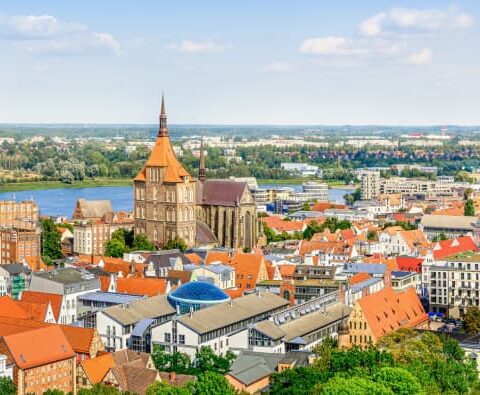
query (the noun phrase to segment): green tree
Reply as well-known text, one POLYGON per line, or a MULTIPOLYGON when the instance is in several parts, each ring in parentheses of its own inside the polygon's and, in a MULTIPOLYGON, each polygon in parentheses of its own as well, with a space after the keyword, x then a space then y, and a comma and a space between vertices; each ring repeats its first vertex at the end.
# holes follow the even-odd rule
POLYGON ((163 249, 166 250, 178 249, 183 252, 187 249, 188 246, 184 240, 178 237, 175 237, 174 239, 167 241, 163 249))
POLYGON ((15 386, 13 382, 10 378, 6 377, 0 377, 0 394, 5 395, 14 395, 16 394, 16 390, 15 386))
POLYGON ((221 374, 213 372, 206 372, 199 375, 194 385, 194 394, 199 395, 209 395, 214 394, 231 395, 235 395, 236 393, 235 389, 231 386, 225 377, 221 374))
POLYGON ((151 251, 155 250, 153 243, 150 242, 145 234, 136 234, 134 238, 132 248, 132 250, 137 251, 151 251))
POLYGON ((285 370, 279 373, 273 373, 270 378, 270 393, 277 395, 308 395, 312 393, 312 390, 317 383, 324 382, 333 375, 327 371, 322 371, 310 366, 285 370))
POLYGON ((148 395, 191 395, 192 391, 188 388, 176 387, 172 387, 165 383, 157 381, 148 386, 145 394, 148 395))
POLYGON ((303 202, 303 206, 302 204, 301 210, 305 211, 309 211, 311 210, 311 206, 309 202, 305 202, 304 204, 303 202))
POLYGON ((336 376, 324 384, 318 384, 314 387, 313 394, 316 395, 366 395, 364 394, 373 395, 394 395, 394 392, 393 392, 382 384, 368 379, 367 378, 357 377, 345 378, 336 376))
POLYGON ((48 218, 49 219, 41 219, 42 235, 42 256, 47 257, 47 260, 52 260, 59 259, 63 256, 61 248, 61 236, 55 224, 52 219, 48 218))
POLYGON ((403 395, 421 395, 426 394, 415 376, 406 370, 398 367, 383 367, 373 374, 373 381, 380 383, 391 390, 394 394, 403 395))
POLYGON ((369 230, 367 234, 367 240, 372 241, 376 240, 377 236, 377 232, 373 230, 369 230))
POLYGON ((480 310, 478 307, 474 306, 469 306, 471 307, 468 307, 464 317, 464 325, 465 329, 468 334, 475 335, 480 333, 480 310))
POLYGON ((109 240, 105 243, 105 255, 107 256, 114 257, 118 258, 123 257, 123 254, 127 249, 124 243, 117 238, 109 240))
POLYGON ((210 371, 222 373, 226 373, 229 369, 231 365, 235 358, 235 354, 229 351, 224 355, 218 355, 214 352, 210 346, 202 346, 196 355, 195 360, 195 365, 198 370, 202 372, 210 371))
POLYGON ((468 199, 465 204, 464 209, 464 216, 474 216, 476 215, 475 210, 474 202, 472 199, 468 199))

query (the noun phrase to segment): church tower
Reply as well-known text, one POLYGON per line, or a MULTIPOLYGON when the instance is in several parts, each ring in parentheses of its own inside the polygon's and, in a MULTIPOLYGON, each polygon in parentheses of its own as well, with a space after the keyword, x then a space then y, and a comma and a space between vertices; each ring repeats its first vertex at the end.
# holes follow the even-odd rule
POLYGON ((202 136, 200 145, 199 160, 198 179, 199 181, 203 183, 206 179, 206 169, 204 157, 204 151, 203 136, 202 136))
POLYGON ((134 202, 135 234, 143 233, 158 248, 163 248, 168 241, 178 238, 184 240, 189 247, 194 246, 196 238, 196 220, 195 207, 196 203, 195 184, 196 180, 191 176, 178 160, 173 150, 168 132, 164 99, 162 94, 161 108, 159 120, 159 127, 155 145, 147 161, 142 169, 134 179, 134 202))

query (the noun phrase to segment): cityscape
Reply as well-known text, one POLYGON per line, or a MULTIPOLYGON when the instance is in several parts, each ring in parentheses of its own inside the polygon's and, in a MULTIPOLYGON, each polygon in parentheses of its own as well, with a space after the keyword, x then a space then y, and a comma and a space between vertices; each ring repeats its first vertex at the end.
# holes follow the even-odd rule
POLYGON ((470 2, 351 2, 245 2, 229 5, 211 0, 178 4, 159 2, 68 2, 24 0, 0 5, 0 49, 7 59, 0 68, 0 173, 0 395, 241 395, 480 394, 480 140, 478 51, 480 5, 470 2))

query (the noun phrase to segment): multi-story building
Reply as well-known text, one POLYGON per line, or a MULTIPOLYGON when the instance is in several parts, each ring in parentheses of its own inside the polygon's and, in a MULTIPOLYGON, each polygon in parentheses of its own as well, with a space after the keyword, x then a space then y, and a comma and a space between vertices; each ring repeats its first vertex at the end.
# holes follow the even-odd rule
POLYGON ((310 181, 302 184, 302 189, 303 193, 307 200, 318 201, 328 201, 328 186, 327 184, 310 181))
POLYGON ((100 280, 87 271, 81 269, 67 268, 62 268, 47 272, 38 272, 33 274, 31 280, 29 290, 50 293, 58 294, 63 296, 63 301, 58 323, 65 324, 69 324, 77 320, 77 309, 78 297, 84 294, 100 290, 100 280))
POLYGON ((117 230, 125 227, 125 225, 114 223, 109 223, 101 220, 99 221, 83 221, 74 225, 74 245, 73 250, 75 254, 94 255, 104 255, 105 251, 105 243, 110 240, 113 233, 117 230))
POLYGON ((54 390, 59 390, 65 393, 76 393, 76 362, 75 353, 60 326, 49 326, 41 328, 4 336, 0 341, 0 353, 6 356, 6 366, 13 369, 13 379, 18 395, 34 394, 38 395, 42 394, 49 389, 54 390))
POLYGON ((16 228, 5 228, 0 230, 0 264, 8 264, 21 262, 25 257, 36 257, 40 259, 40 232, 34 228, 33 230, 16 228))
POLYGON ((362 200, 369 200, 374 201, 378 199, 380 195, 380 172, 375 170, 363 170, 360 172, 361 188, 361 196, 362 200))
POLYGON ((0 265, 0 296, 8 295, 13 299, 18 299, 20 294, 25 290, 28 286, 31 270, 23 265, 19 264, 8 264, 4 265, 0 265))
POLYGON ((480 306, 480 254, 472 252, 466 252, 451 256, 441 261, 425 261, 422 266, 422 281, 426 287, 428 295, 431 311, 441 313, 449 317, 456 318, 462 318, 469 306, 480 306))
POLYGON ((26 229, 34 229, 39 220, 39 210, 37 204, 33 201, 24 201, 20 202, 12 201, 0 201, 0 228, 12 228, 14 227, 26 229))

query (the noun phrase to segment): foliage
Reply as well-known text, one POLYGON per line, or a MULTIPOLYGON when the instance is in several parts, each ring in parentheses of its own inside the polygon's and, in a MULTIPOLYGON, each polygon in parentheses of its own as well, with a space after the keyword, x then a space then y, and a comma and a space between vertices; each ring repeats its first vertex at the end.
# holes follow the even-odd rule
POLYGON ((61 223, 57 225, 57 226, 61 228, 65 228, 69 229, 69 230, 73 235, 74 230, 73 225, 70 223, 61 223))
POLYGON ((10 378, 6 377, 0 377, 0 394, 5 395, 14 395, 16 394, 16 390, 15 386, 13 382, 10 378))
POLYGON ((123 254, 126 249, 125 243, 124 243, 118 239, 110 239, 112 240, 108 240, 105 244, 105 255, 108 256, 118 258, 123 257, 123 254))
POLYGON ((373 395, 393 395, 393 392, 382 384, 362 377, 356 377, 346 378, 337 376, 330 379, 326 384, 318 384, 314 387, 313 394, 316 395, 362 395, 366 394, 373 395))
POLYGON ((77 393, 79 395, 135 395, 129 392, 124 392, 117 389, 113 387, 105 385, 106 384, 98 383, 100 384, 95 384, 92 388, 88 389, 79 389, 77 393))
POLYGON ((377 239, 377 232, 373 230, 369 230, 367 234, 367 240, 369 241, 373 241, 377 239))
POLYGON ((52 219, 48 218, 49 219, 41 219, 42 235, 42 256, 47 257, 47 261, 49 261, 62 258, 63 254, 61 248, 61 236, 58 231, 57 227, 52 219))
POLYGON ((468 199, 465 204, 464 209, 464 216, 475 216, 475 209, 474 202, 472 199, 468 199))
POLYGON ((155 249, 153 244, 148 240, 146 234, 137 234, 134 236, 133 230, 119 229, 112 233, 111 239, 105 243, 105 255, 115 257, 122 257, 124 252, 135 251, 152 251, 155 249))
POLYGON ((153 243, 150 242, 145 234, 136 234, 134 238, 132 248, 130 248, 134 251, 151 251, 155 250, 153 243))
POLYGON ((425 393, 415 376, 405 369, 397 367, 383 367, 373 374, 373 381, 380 383, 391 390, 394 394, 403 395, 423 395, 425 393))
POLYGON ((309 202, 305 202, 305 204, 304 202, 301 208, 301 210, 306 211, 310 211, 311 209, 311 204, 309 202))
POLYGON ((183 252, 187 249, 188 246, 184 240, 178 237, 175 237, 174 239, 167 241, 167 242, 164 247, 164 250, 167 250, 178 249, 183 252))
POLYGON ((146 395, 190 395, 192 392, 187 388, 176 387, 172 387, 165 383, 157 381, 157 382, 153 383, 149 385, 146 391, 146 395))
POLYGON ((194 394, 199 395, 209 395, 214 394, 231 395, 235 395, 236 391, 229 383, 225 377, 221 374, 209 371, 208 371, 199 375, 194 385, 194 394))
POLYGON ((273 373, 270 378, 270 393, 277 395, 305 395, 310 394, 315 385, 320 382, 324 382, 332 376, 328 371, 322 371, 313 367, 301 367, 293 369, 287 369, 280 373, 273 373))
POLYGON ((218 355, 213 351, 211 347, 207 346, 202 346, 196 355, 195 361, 195 365, 198 370, 204 372, 208 371, 215 372, 226 373, 229 369, 231 365, 235 358, 235 354, 229 351, 224 355, 218 355))
POLYGON ((468 307, 464 317, 464 325, 466 332, 472 335, 475 335, 480 333, 480 310, 478 307, 474 306, 469 306, 471 307, 468 307))
POLYGON ((336 232, 338 230, 345 230, 351 228, 351 222, 347 220, 343 220, 339 221, 336 217, 328 217, 322 224, 318 224, 316 221, 312 221, 303 232, 303 239, 310 240, 315 233, 319 233, 323 231, 328 228, 332 233, 336 232))
POLYGON ((344 195, 345 203, 350 206, 354 206, 352 205, 357 201, 361 200, 361 190, 360 188, 356 188, 354 192, 344 195))
POLYGON ((418 228, 418 227, 416 224, 402 221, 393 221, 395 222, 390 222, 386 223, 383 227, 383 229, 385 229, 389 227, 398 226, 402 227, 405 230, 414 230, 418 228))

